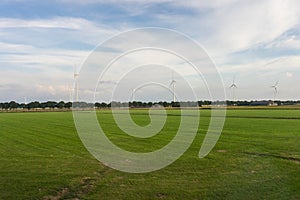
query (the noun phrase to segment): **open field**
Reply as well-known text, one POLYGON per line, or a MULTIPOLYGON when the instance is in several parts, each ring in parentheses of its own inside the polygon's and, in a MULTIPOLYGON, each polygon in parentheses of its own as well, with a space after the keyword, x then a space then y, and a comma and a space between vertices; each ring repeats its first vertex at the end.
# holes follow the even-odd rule
MULTIPOLYGON (((197 157, 210 120, 210 110, 201 110, 201 118, 198 133, 193 143, 186 153, 178 160, 166 168, 155 172, 143 174, 132 174, 120 172, 104 166, 92 157, 83 146, 76 132, 71 112, 0 113, 0 199, 131 199, 300 199, 300 110, 294 109, 245 109, 241 110, 228 110, 224 129, 219 141, 211 153, 201 160, 197 157)), ((180 119, 179 110, 169 110, 167 123, 160 133, 149 139, 134 138, 122 133, 114 122, 110 110, 98 111, 98 117, 109 138, 116 144, 125 149, 136 152, 146 152, 161 148, 171 140, 179 125, 180 119)), ((138 125, 143 125, 149 124, 149 118, 146 110, 131 110, 132 117, 138 125)))

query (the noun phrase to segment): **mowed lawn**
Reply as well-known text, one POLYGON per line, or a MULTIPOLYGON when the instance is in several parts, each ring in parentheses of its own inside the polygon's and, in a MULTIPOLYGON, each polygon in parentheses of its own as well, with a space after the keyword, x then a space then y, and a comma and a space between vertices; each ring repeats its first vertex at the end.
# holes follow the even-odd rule
MULTIPOLYGON (((164 199, 300 199, 300 110, 227 110, 228 115, 222 134, 216 146, 208 156, 202 159, 197 157, 210 120, 210 110, 202 110, 199 130, 191 146, 183 156, 171 165, 158 171, 144 174, 132 174, 116 171, 105 166, 91 156, 82 144, 76 132, 71 112, 19 113, 0 113, 0 199, 164 199)), ((113 142, 124 149, 135 152, 144 152, 151 151, 161 148, 171 141, 180 123, 180 112, 176 110, 170 110, 165 126, 160 133, 149 139, 134 138, 123 133, 115 124, 110 111, 98 111, 98 117, 104 131, 113 142)), ((142 126, 147 125, 150 119, 146 110, 132 110, 131 114, 136 123, 142 126)), ((196 119, 191 116, 191 120, 196 119)))

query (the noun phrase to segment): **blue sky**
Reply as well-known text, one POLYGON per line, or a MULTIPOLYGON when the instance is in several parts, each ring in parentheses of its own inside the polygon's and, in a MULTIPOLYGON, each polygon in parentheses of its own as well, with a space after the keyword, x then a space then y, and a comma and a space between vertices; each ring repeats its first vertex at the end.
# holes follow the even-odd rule
MULTIPOLYGON (((14 100, 22 103, 25 96, 28 101, 39 100, 68 100, 69 96, 68 92, 72 86, 74 66, 79 67, 92 50, 99 44, 116 34, 136 28, 149 27, 158 27, 174 29, 187 35, 202 45, 216 64, 223 78, 227 95, 230 100, 231 92, 228 88, 231 84, 233 75, 236 75, 236 98, 241 100, 260 99, 273 99, 273 92, 271 86, 279 79, 277 99, 300 99, 299 89, 300 85, 300 2, 296 0, 267 0, 263 1, 253 0, 238 1, 234 0, 190 1, 152 0, 127 0, 123 1, 111 0, 106 1, 96 0, 63 0, 59 1, 17 0, 1 0, 0 5, 0 66, 2 74, 0 81, 0 101, 14 100)), ((171 100, 172 95, 166 96, 161 99, 150 99, 141 93, 140 100, 171 100)))

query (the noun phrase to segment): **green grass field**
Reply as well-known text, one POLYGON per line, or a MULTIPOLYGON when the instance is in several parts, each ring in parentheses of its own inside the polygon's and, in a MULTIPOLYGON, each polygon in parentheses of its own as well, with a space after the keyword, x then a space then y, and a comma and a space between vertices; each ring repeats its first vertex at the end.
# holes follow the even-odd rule
MULTIPOLYGON (((116 171, 101 164, 90 155, 82 144, 76 132, 71 112, 0 113, 0 199, 164 199, 300 199, 300 110, 228 110, 228 116, 220 139, 211 153, 201 160, 197 157, 210 120, 210 110, 202 110, 199 130, 194 142, 184 155, 171 165, 161 170, 144 174, 132 174, 116 171)), ((101 125, 111 140, 120 147, 135 152, 145 152, 154 150, 162 147, 170 141, 179 125, 180 118, 178 110, 169 110, 167 123, 160 133, 149 139, 134 138, 122 133, 116 125, 110 111, 98 111, 98 118, 102 121, 101 125)), ((132 110, 132 117, 138 125, 143 125, 149 124, 149 117, 146 110, 132 110)))

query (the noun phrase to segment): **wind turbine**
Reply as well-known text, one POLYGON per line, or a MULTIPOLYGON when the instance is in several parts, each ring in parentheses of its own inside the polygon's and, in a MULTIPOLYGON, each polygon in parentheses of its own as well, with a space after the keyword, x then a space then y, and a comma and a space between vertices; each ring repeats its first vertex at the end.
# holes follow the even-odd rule
POLYGON ((76 72, 76 67, 74 67, 74 90, 75 96, 74 94, 76 102, 78 102, 78 80, 79 74, 80 73, 76 72))
POLYGON ((176 102, 175 88, 175 84, 176 82, 174 78, 174 70, 172 73, 172 78, 171 82, 169 86, 170 88, 172 86, 173 100, 173 102, 176 102))
POLYGON ((270 87, 273 88, 274 88, 274 96, 273 105, 275 105, 276 95, 278 91, 278 88, 277 90, 279 81, 278 79, 275 84, 272 86, 270 87))
POLYGON ((235 83, 235 75, 233 78, 233 81, 230 87, 228 88, 232 89, 232 96, 234 102, 235 100, 235 90, 237 87, 237 85, 235 83))
POLYGON ((131 95, 131 100, 134 101, 135 97, 135 95, 136 89, 133 89, 131 95))

